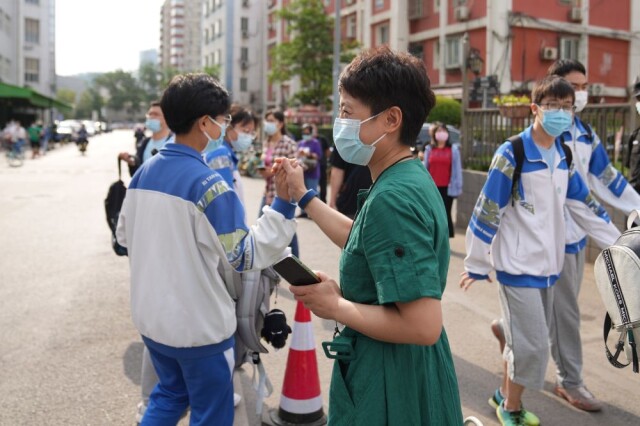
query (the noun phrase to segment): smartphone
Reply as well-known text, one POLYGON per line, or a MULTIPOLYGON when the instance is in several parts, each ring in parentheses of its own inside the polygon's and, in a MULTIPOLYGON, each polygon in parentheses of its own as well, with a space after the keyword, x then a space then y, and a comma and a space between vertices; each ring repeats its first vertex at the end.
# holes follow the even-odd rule
POLYGON ((274 264, 273 267, 279 275, 280 275, 288 282, 293 285, 307 285, 321 282, 318 276, 314 273, 295 256, 293 255, 289 255, 282 260, 274 264))

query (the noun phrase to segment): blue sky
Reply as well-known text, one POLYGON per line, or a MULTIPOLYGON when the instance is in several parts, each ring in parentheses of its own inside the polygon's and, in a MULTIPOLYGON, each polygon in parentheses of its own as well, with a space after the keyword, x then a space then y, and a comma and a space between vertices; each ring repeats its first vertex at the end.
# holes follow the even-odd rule
POLYGON ((120 68, 128 71, 138 69, 140 51, 159 47, 160 8, 164 0, 55 0, 56 6, 56 72, 60 75, 71 75, 87 72, 109 72, 120 68))

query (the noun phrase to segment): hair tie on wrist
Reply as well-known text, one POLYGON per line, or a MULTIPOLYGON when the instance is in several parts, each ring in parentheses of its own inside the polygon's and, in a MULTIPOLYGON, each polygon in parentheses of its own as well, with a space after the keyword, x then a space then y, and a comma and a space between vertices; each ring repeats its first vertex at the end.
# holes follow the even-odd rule
POLYGON ((308 204, 314 197, 318 196, 318 192, 317 191, 313 189, 309 189, 298 201, 298 205, 303 211, 308 204))

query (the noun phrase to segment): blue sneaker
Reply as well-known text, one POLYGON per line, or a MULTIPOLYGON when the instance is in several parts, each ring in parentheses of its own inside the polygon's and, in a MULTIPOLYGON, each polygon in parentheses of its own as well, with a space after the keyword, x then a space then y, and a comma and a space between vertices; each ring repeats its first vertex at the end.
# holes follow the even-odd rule
MULTIPOLYGON (((525 409, 521 405, 521 411, 524 423, 527 426, 539 426, 540 422, 539 418, 533 413, 525 409)), ((496 409, 502 404, 504 398, 500 391, 500 388, 497 388, 495 392, 492 396, 488 401, 490 406, 496 409)))
POLYGON ((497 407, 496 412, 499 421, 502 426, 526 426, 524 419, 523 410, 512 412, 504 409, 504 402, 497 407))

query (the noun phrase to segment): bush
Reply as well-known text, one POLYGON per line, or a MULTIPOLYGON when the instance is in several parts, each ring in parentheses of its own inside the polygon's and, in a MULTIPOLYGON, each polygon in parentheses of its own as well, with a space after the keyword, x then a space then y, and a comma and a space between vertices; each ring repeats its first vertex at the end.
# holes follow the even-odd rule
POLYGON ((457 101, 451 98, 436 96, 436 104, 427 117, 427 122, 433 123, 434 122, 441 122, 458 127, 461 122, 461 104, 457 101))

